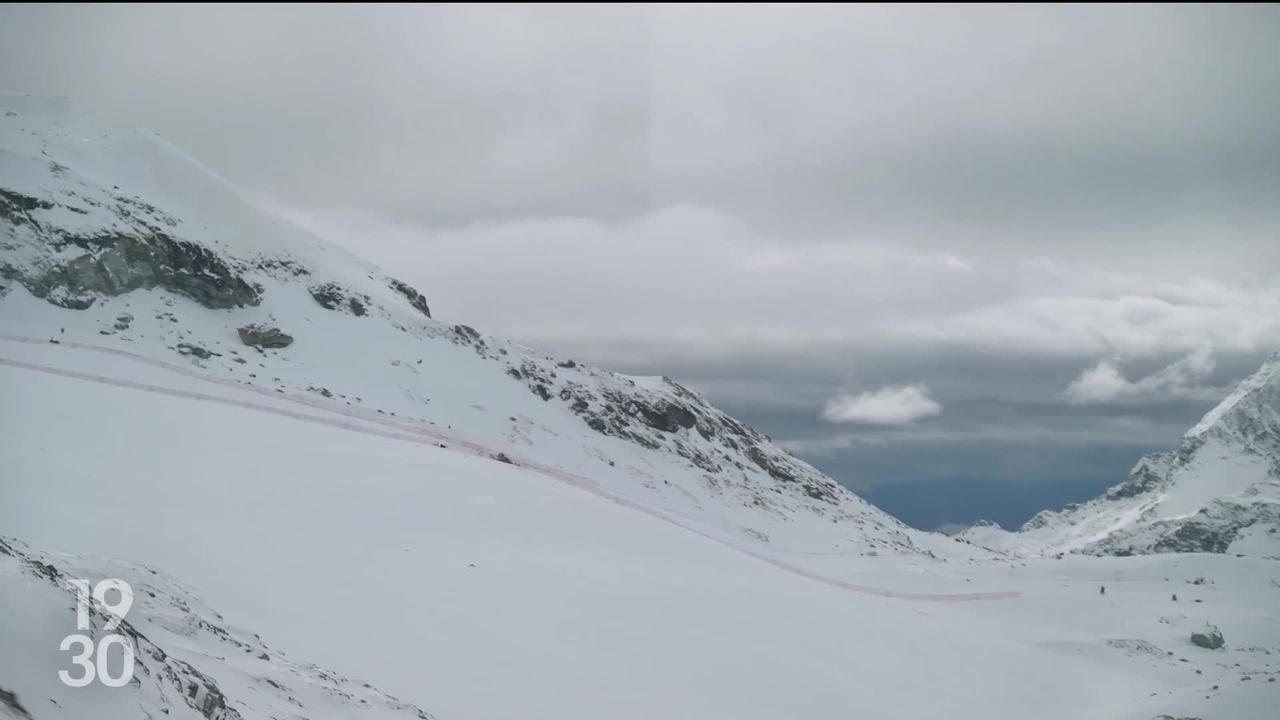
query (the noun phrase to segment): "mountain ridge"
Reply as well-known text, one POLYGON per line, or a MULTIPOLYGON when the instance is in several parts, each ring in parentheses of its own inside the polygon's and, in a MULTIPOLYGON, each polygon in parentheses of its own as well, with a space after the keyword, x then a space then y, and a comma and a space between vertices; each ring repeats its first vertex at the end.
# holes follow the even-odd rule
MULTIPOLYGON (((258 208, 222 178, 149 132, 105 130, 63 102, 0 95, 6 138, 0 154, 0 219, 6 220, 0 240, 0 293, 25 321, 38 315, 15 292, 76 313, 76 321, 39 313, 60 326, 80 325, 105 343, 126 342, 134 352, 180 355, 194 366, 263 385, 266 373, 252 371, 248 351, 280 390, 310 392, 329 402, 368 405, 372 388, 359 389, 372 374, 395 374, 378 388, 378 411, 449 425, 477 412, 491 415, 467 430, 492 446, 539 446, 542 452, 576 457, 584 447, 596 459, 590 474, 610 476, 612 489, 658 501, 665 510, 702 516, 736 534, 766 542, 792 532, 796 512, 831 520, 823 548, 927 555, 957 544, 911 529, 670 378, 634 378, 578 363, 432 318, 424 293, 348 252, 258 208), (622 465, 597 446, 617 440, 654 453, 683 468, 677 473, 657 472, 649 460, 622 465), (290 336, 284 348, 253 348, 236 341, 252 325, 290 336), (513 397, 517 385, 541 407, 513 397), (466 388, 451 387, 450 373, 461 373, 466 388), (200 307, 179 312, 184 299, 200 307)), ((52 331, 35 323, 29 334, 52 331)))

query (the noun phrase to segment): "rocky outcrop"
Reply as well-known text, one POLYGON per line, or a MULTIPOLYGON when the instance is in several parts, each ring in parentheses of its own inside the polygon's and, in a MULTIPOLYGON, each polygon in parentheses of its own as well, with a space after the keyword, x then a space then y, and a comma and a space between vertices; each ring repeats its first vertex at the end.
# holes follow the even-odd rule
POLYGON ((687 429, 694 427, 696 423, 696 416, 687 408, 675 403, 660 401, 652 404, 640 403, 635 404, 635 414, 649 427, 672 434, 682 428, 687 429))
POLYGON ((1225 643, 1223 635, 1216 626, 1208 625, 1203 632, 1194 632, 1190 634, 1190 641, 1195 645, 1207 649, 1214 650, 1222 648, 1225 643))
POLYGON ((431 318, 431 313, 424 296, 411 286, 401 281, 394 278, 389 278, 388 283, 391 288, 405 297, 413 308, 428 318, 431 318))
MULTIPOLYGON (((714 478, 725 474, 762 473, 787 491, 827 505, 838 505, 849 493, 825 476, 774 445, 769 438, 711 406, 697 394, 666 377, 650 386, 588 368, 571 361, 525 359, 518 365, 507 366, 507 375, 524 383, 537 397, 547 401, 557 398, 594 431, 619 438, 651 450, 672 452, 714 478)), ((475 347, 479 353, 484 342, 477 332, 466 326, 454 327, 455 341, 475 347)))
POLYGON ((1135 497, 1155 490, 1162 486, 1165 477, 1175 459, 1174 453, 1155 453, 1144 457, 1138 463, 1131 471, 1126 481, 1107 490, 1104 497, 1109 500, 1117 500, 1135 497))
POLYGON ((40 199, 0 187, 0 220, 4 220, 14 225, 32 224, 39 226, 36 221, 30 214, 33 210, 49 210, 57 205, 51 201, 40 199))
POLYGON ((120 295, 135 290, 161 288, 189 297, 205 307, 217 309, 259 305, 261 290, 245 280, 232 264, 204 246, 177 238, 163 226, 177 226, 177 222, 152 207, 135 200, 118 199, 117 214, 126 221, 127 229, 113 228, 94 233, 69 232, 39 218, 40 212, 61 207, 56 203, 0 188, 0 221, 8 222, 10 234, 16 237, 20 227, 27 239, 42 247, 38 257, 25 267, 11 264, 0 265, 0 275, 23 284, 33 294, 63 308, 86 309, 99 297, 120 295), (169 222, 150 222, 143 217, 164 220, 169 222))
POLYGON ((1125 556, 1155 553, 1227 553, 1235 542, 1248 530, 1253 529, 1272 537, 1280 544, 1280 503, 1268 502, 1246 502, 1234 499, 1215 499, 1193 515, 1153 522, 1147 525, 1121 530, 1084 549, 1087 554, 1125 556))
POLYGON ((356 316, 365 316, 371 303, 369 296, 357 293, 344 288, 336 283, 329 282, 312 286, 308 288, 310 294, 317 303, 328 310, 349 312, 356 316))
POLYGON ((161 231, 143 236, 119 234, 68 238, 68 243, 87 251, 32 280, 33 294, 48 296, 36 290, 61 288, 70 293, 114 296, 139 289, 163 288, 189 297, 208 308, 227 308, 257 305, 260 301, 260 292, 239 276, 225 261, 209 250, 197 244, 177 240, 161 231))
MULTIPOLYGON (((447 336, 454 344, 471 347, 479 356, 493 358, 494 356, 488 344, 478 331, 468 325, 455 325, 447 336)), ((520 377, 519 370, 510 369, 516 373, 513 377, 520 377)))
POLYGON ((252 266, 258 270, 278 279, 288 280, 294 278, 306 277, 311 275, 311 271, 299 262, 291 258, 281 257, 260 256, 252 262, 252 266))
POLYGON ((278 328, 261 324, 251 324, 238 328, 237 332, 242 342, 247 345, 265 349, 281 348, 289 346, 293 341, 292 337, 278 328))
POLYGON ((176 345, 176 349, 179 354, 193 356, 200 359, 207 359, 221 354, 212 352, 197 344, 183 342, 176 345))

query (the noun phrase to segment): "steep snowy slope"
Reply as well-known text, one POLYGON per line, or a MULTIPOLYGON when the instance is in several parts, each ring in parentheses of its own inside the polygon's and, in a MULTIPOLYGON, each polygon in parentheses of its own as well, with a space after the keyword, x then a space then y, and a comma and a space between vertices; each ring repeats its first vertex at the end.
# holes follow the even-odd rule
POLYGON ((58 101, 6 95, 0 101, 0 294, 10 295, 0 308, 8 337, 48 339, 56 334, 153 359, 168 359, 220 379, 314 399, 318 403, 452 429, 460 438, 592 477, 611 489, 757 542, 814 551, 925 553, 935 550, 959 551, 959 544, 914 532, 673 381, 663 378, 631 378, 542 354, 466 327, 435 322, 419 291, 304 231, 255 208, 223 181, 154 136, 134 131, 104 130, 58 101), (274 331, 290 336, 291 345, 271 348, 274 331))
POLYGON ((1024 554, 1049 554, 1078 551, 1087 553, 1123 555, 1162 552, 1238 553, 1273 558, 1280 557, 1280 353, 1269 360, 1190 430, 1175 452, 1154 454, 1141 459, 1126 480, 1096 499, 1055 512, 1041 512, 1015 534, 987 524, 972 528, 962 536, 974 543, 1024 554))

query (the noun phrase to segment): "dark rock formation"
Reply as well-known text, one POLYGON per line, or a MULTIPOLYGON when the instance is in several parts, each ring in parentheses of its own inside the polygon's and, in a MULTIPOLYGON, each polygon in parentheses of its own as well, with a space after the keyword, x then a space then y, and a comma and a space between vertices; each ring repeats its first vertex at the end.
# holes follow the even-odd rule
POLYGON ((42 209, 46 210, 54 208, 56 204, 51 201, 39 199, 9 190, 0 187, 0 218, 16 225, 28 224, 39 225, 28 215, 32 211, 42 209))
POLYGON ((472 327, 465 325, 454 325, 453 332, 467 344, 471 344, 483 342, 478 332, 472 327))
POLYGON ((1238 534, 1239 528, 1230 526, 1215 527, 1206 523, 1187 522, 1180 525, 1170 534, 1160 538, 1152 548, 1157 552, 1190 552, 1225 553, 1238 534))
POLYGON ((205 359, 211 357, 211 353, 203 348, 199 346, 188 343, 180 343, 175 347, 179 353, 185 355, 192 355, 198 358, 205 359))
POLYGON ((1087 554, 1127 556, 1137 554, 1186 552, 1225 553, 1246 529, 1256 526, 1263 528, 1270 534, 1275 534, 1280 526, 1280 506, 1274 503, 1241 501, 1227 498, 1214 500, 1193 515, 1154 522, 1148 526, 1129 531, 1120 531, 1084 550, 1087 554))
POLYGON ((425 299, 417 290, 408 284, 394 278, 389 278, 388 281, 391 288, 405 297, 413 307, 426 317, 430 318, 431 314, 425 299))
POLYGON ((177 221, 144 202, 129 198, 115 197, 117 215, 127 227, 113 228, 82 235, 42 224, 36 217, 39 212, 54 209, 59 204, 0 188, 0 221, 15 227, 27 227, 26 234, 52 252, 28 268, 0 265, 0 276, 20 282, 33 294, 59 306, 75 309, 89 308, 99 296, 115 296, 135 290, 161 288, 188 296, 208 308, 226 308, 258 305, 262 291, 244 280, 234 266, 206 247, 176 238, 165 227, 177 227, 177 221))
MULTIPOLYGON (((449 339, 456 344, 470 347, 479 355, 483 357, 496 357, 480 333, 470 326, 462 325, 455 325, 452 329, 449 339)), ((505 354, 505 349, 500 349, 498 355, 505 354)))
POLYGON ((336 310, 345 300, 345 295, 339 286, 334 283, 325 283, 325 284, 313 286, 309 288, 309 292, 315 301, 327 310, 336 310))
POLYGON ((1143 458, 1131 472, 1126 481, 1109 489, 1104 496, 1109 500, 1115 500, 1133 497, 1149 492, 1161 486, 1164 478, 1163 473, 1167 472, 1170 458, 1168 453, 1158 453, 1143 458))
POLYGON ((370 298, 366 295, 355 293, 345 289, 332 282, 312 286, 308 289, 313 299, 324 308, 330 310, 347 310, 357 316, 363 316, 367 314, 367 308, 371 303, 370 298))
MULTIPOLYGON (((209 250, 193 243, 178 241, 162 232, 147 237, 116 234, 73 238, 75 244, 88 252, 51 268, 43 274, 24 278, 24 283, 32 293, 40 297, 55 298, 59 289, 78 299, 91 294, 113 296, 139 289, 163 288, 185 295, 210 308, 226 308, 257 305, 260 301, 260 292, 234 273, 229 266, 209 250)), ((85 307, 94 301, 89 298, 85 307)))
POLYGON ((310 270, 296 261, 289 258, 261 257, 252 263, 255 268, 278 278, 305 277, 311 274, 310 270))
POLYGON ((242 342, 247 345, 262 348, 281 348, 286 347, 292 343, 293 337, 274 327, 260 324, 251 324, 237 329, 242 342))
MULTIPOLYGON (((648 449, 671 451, 713 478, 728 471, 745 472, 753 465, 773 479, 794 488, 793 492, 830 504, 839 504, 843 488, 771 443, 769 438, 707 404, 700 396, 665 377, 660 391, 647 390, 628 380, 616 381, 612 386, 568 380, 580 373, 590 376, 596 372, 575 362, 547 358, 545 363, 529 357, 518 366, 507 366, 505 373, 524 384, 542 400, 559 399, 592 430, 628 441, 648 449)), ((454 329, 455 343, 468 344, 482 342, 472 328, 457 325, 454 329)))
POLYGON ((1216 650, 1224 646, 1224 638, 1222 634, 1216 626, 1208 625, 1204 632, 1193 632, 1190 637, 1191 642, 1195 645, 1203 648, 1216 650))
POLYGON ((178 343, 176 347, 177 351, 181 354, 194 356, 201 359, 207 359, 218 354, 210 351, 198 345, 183 342, 185 343, 178 343))

